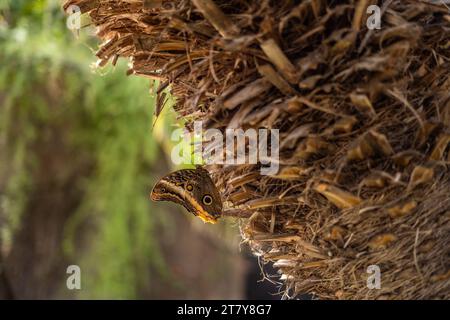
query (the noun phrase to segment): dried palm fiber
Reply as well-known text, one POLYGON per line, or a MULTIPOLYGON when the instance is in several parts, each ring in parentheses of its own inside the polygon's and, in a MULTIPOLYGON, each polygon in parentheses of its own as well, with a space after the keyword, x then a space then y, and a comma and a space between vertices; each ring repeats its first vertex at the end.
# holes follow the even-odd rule
POLYGON ((190 119, 187 126, 195 120, 203 120, 205 128, 278 128, 280 132, 280 172, 275 176, 261 176, 258 165, 216 166, 210 168, 225 200, 234 208, 247 210, 252 216, 240 221, 242 237, 263 262, 274 262, 284 283, 285 297, 295 297, 305 292, 323 299, 450 299, 450 171, 450 10, 444 3, 414 0, 384 1, 357 1, 181 0, 177 1, 137 0, 69 0, 64 6, 78 5, 83 13, 89 14, 103 43, 97 55, 102 65, 120 56, 131 58, 130 73, 163 80, 160 89, 169 85, 177 100, 178 116, 190 119), (382 15, 381 30, 368 30, 366 8, 372 4, 380 4, 382 15), (378 264, 381 271, 381 289, 368 289, 367 284, 367 267, 378 264))

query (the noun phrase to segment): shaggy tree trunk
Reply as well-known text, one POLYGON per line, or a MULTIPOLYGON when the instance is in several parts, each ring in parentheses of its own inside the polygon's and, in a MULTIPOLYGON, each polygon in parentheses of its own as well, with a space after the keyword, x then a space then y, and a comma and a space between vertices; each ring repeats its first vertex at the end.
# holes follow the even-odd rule
POLYGON ((204 128, 276 128, 280 130, 280 171, 274 176, 261 176, 259 165, 215 166, 209 167, 224 198, 233 208, 250 210, 251 218, 241 220, 242 236, 265 262, 274 262, 286 284, 286 296, 311 293, 321 298, 340 299, 450 298, 450 235, 449 163, 450 121, 450 32, 450 12, 444 4, 414 0, 388 1, 330 1, 193 0, 165 1, 68 0, 64 6, 76 5, 91 18, 103 43, 97 54, 100 66, 121 56, 131 58, 132 66, 129 73, 162 80, 160 90, 169 85, 177 100, 176 109, 180 117, 204 121, 204 128), (379 29, 369 29, 366 22, 375 16, 366 13, 371 4, 380 4, 381 24, 379 29), (381 289, 370 289, 366 281, 373 264, 381 270, 381 289))

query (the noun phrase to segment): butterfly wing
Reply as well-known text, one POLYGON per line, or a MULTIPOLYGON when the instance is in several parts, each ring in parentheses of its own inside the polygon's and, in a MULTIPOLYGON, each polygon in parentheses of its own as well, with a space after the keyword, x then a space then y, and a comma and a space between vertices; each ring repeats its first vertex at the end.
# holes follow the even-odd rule
POLYGON ((222 201, 220 194, 217 188, 211 178, 208 172, 204 169, 199 167, 195 170, 195 174, 200 178, 195 179, 196 184, 194 184, 193 194, 195 199, 197 199, 202 209, 215 219, 221 216, 223 208, 222 201))
MULTIPOLYGON (((187 181, 193 180, 195 176, 194 171, 196 170, 188 169, 173 172, 165 176, 158 181, 154 187, 151 193, 151 199, 154 201, 171 201, 184 206, 188 205, 185 200, 186 198, 185 192, 186 194, 187 181)), ((186 208, 190 211, 192 209, 186 208)))
POLYGON ((151 199, 155 201, 169 201, 174 202, 183 206, 190 212, 197 216, 206 222, 215 223, 217 219, 222 214, 222 203, 220 195, 208 172, 204 169, 199 167, 196 169, 187 169, 176 171, 162 178, 154 187, 151 194, 151 199))

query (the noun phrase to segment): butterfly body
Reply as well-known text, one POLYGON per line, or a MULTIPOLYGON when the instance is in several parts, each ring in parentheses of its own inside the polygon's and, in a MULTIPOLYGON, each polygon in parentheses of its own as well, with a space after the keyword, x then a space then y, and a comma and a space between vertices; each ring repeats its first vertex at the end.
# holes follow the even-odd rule
POLYGON ((215 223, 222 213, 222 203, 220 195, 208 172, 200 166, 195 169, 187 169, 176 171, 160 179, 154 187, 151 193, 151 199, 154 201, 170 201, 182 205, 190 212, 197 216, 205 222, 215 223))

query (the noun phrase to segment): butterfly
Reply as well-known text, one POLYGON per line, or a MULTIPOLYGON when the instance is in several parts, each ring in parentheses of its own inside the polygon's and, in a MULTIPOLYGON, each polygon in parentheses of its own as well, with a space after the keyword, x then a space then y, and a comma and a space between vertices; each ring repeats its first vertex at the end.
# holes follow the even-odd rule
POLYGON ((174 202, 183 206, 190 212, 204 221, 210 223, 216 223, 222 212, 222 202, 220 194, 210 176, 208 171, 199 166, 195 169, 186 169, 175 171, 165 176, 158 181, 151 192, 150 197, 153 201, 169 201, 174 202))

